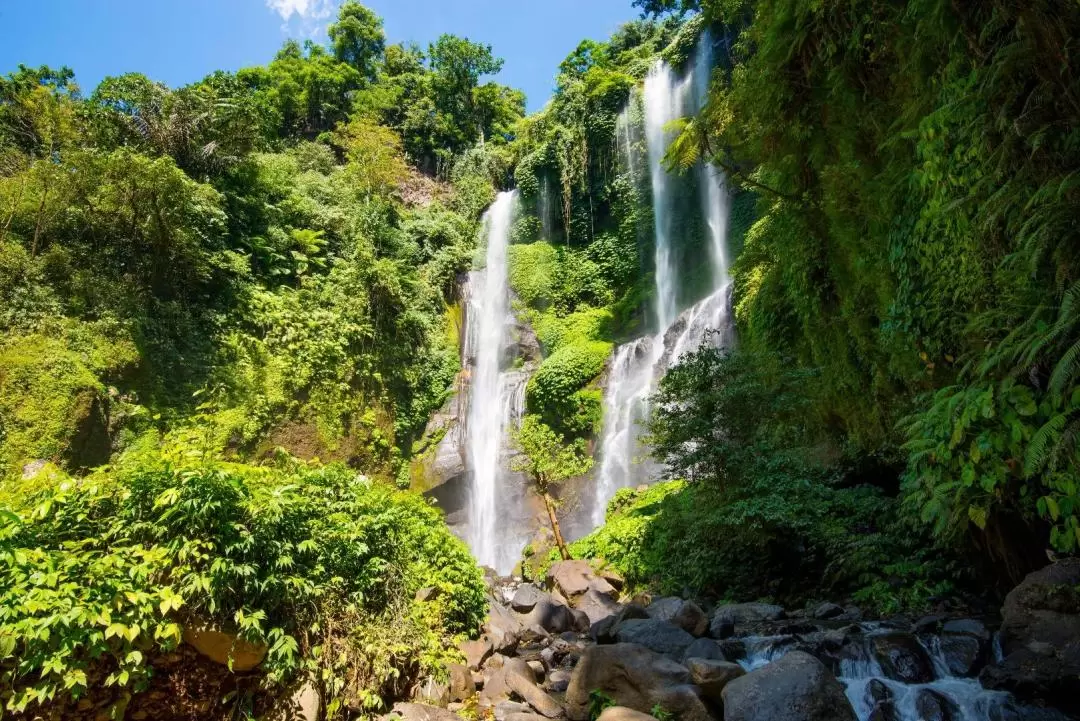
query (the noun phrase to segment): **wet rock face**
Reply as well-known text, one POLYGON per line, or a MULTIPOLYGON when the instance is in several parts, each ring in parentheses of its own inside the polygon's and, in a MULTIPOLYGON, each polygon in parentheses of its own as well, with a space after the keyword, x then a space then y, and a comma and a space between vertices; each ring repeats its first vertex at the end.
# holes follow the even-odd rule
POLYGON ((979 680, 988 688, 1011 691, 1021 700, 1045 702, 1072 714, 1080 713, 1080 571, 1080 559, 1067 559, 1030 574, 1006 596, 1002 611, 1001 644, 1004 657, 1002 662, 984 669, 979 680))
POLYGON ((923 721, 959 721, 959 710, 955 703, 942 694, 930 689, 921 689, 917 695, 915 705, 919 718, 923 721))
POLYGON ((811 655, 795 650, 768 665, 728 682, 722 694, 725 721, 758 721, 765 719, 772 721, 856 721, 856 715, 845 694, 844 687, 823 664, 811 655))
POLYGON ((926 683, 934 679, 933 664, 925 650, 914 635, 903 633, 888 633, 870 637, 872 648, 875 656, 889 678, 911 684, 926 683))
POLYGON ((883 682, 877 679, 873 679, 867 684, 866 695, 866 703, 870 708, 869 721, 900 721, 896 711, 892 692, 883 682))

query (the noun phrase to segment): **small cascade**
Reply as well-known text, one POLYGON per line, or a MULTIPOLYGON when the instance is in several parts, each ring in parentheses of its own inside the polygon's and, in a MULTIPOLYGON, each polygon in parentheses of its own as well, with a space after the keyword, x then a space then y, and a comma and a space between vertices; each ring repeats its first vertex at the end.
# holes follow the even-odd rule
POLYGON ((653 372, 664 346, 651 336, 646 336, 618 347, 610 366, 609 378, 604 400, 604 425, 601 443, 601 458, 594 488, 591 522, 596 527, 604 522, 606 504, 619 488, 626 487, 648 479, 650 470, 645 464, 633 462, 646 451, 639 442, 638 426, 647 416, 649 394, 651 390, 653 372))
MULTIPOLYGON (((676 243, 674 218, 677 186, 662 161, 672 139, 669 123, 703 107, 712 66, 712 44, 707 34, 699 42, 691 70, 682 78, 662 60, 649 71, 643 90, 644 119, 655 233, 655 305, 656 335, 639 338, 617 348, 610 364, 604 402, 604 428, 600 444, 598 470, 590 512, 594 526, 603 522, 607 503, 618 489, 657 479, 660 469, 647 460, 648 453, 640 441, 641 426, 648 416, 648 401, 662 375, 684 355, 707 343, 722 347, 732 341, 730 314, 731 281, 728 270, 727 231, 730 198, 722 173, 710 164, 701 163, 695 173, 699 190, 699 212, 708 240, 711 288, 705 297, 680 313, 679 300, 680 269, 674 250, 676 243)), ((634 173, 633 127, 628 105, 619 118, 616 130, 619 152, 626 172, 634 173)))
MULTIPOLYGON (((861 629, 866 633, 861 641, 845 647, 845 652, 838 662, 837 677, 845 685, 845 692, 860 721, 889 718, 899 721, 918 721, 924 717, 918 710, 919 696, 925 693, 934 694, 946 700, 952 707, 951 721, 989 721, 1001 717, 1001 709, 1012 699, 1008 693, 983 689, 977 678, 952 676, 942 650, 940 637, 935 635, 920 636, 917 641, 932 662, 934 679, 924 683, 906 683, 890 678, 876 657, 871 646, 874 635, 889 632, 876 630, 872 624, 862 624, 861 629), (894 716, 885 715, 878 706, 882 699, 893 708, 894 716)), ((795 636, 777 636, 747 637, 742 639, 746 654, 739 662, 748 672, 760 668, 801 647, 795 636)), ((813 639, 803 637, 803 644, 813 639)))
POLYGON ((487 243, 484 269, 470 272, 468 286, 465 355, 468 389, 464 442, 467 470, 469 478, 466 540, 480 563, 504 572, 512 566, 521 547, 516 542, 520 529, 506 509, 512 507, 510 473, 507 469, 509 456, 508 431, 524 414, 524 393, 528 375, 521 371, 507 370, 513 320, 510 310, 507 252, 511 222, 517 199, 517 192, 502 192, 485 215, 483 225, 487 243))

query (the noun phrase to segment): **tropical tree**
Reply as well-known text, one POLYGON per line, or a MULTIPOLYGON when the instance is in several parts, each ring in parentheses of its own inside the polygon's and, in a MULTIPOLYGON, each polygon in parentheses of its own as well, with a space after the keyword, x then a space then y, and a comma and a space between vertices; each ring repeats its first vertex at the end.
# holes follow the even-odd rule
POLYGON ((578 439, 570 443, 544 423, 538 416, 528 415, 523 420, 520 428, 513 436, 515 445, 523 454, 512 463, 513 470, 528 474, 537 493, 543 498, 554 537, 561 556, 566 561, 570 555, 556 515, 557 502, 552 495, 554 488, 567 479, 587 473, 592 465, 592 458, 588 454, 584 439, 578 439))

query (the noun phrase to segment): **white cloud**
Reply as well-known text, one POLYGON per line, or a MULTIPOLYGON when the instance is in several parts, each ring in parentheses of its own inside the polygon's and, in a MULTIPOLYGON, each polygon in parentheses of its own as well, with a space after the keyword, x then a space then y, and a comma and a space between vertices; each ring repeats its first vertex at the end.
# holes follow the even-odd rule
POLYGON ((288 34, 298 34, 302 36, 313 37, 320 35, 320 29, 324 35, 326 25, 324 21, 333 16, 342 0, 265 0, 267 7, 280 15, 283 21, 282 31, 288 34))

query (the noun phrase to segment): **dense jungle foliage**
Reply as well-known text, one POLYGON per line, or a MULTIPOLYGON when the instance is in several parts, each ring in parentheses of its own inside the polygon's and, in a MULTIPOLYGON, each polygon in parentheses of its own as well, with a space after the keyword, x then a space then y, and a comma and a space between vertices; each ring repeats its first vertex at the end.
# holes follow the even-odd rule
POLYGON ((474 631, 483 615, 482 579, 475 563, 425 499, 394 490, 432 410, 441 405, 459 368, 455 277, 471 266, 479 218, 505 174, 507 129, 524 114, 522 93, 482 79, 502 65, 488 47, 446 34, 425 50, 386 43, 380 19, 358 3, 346 2, 329 30, 329 44, 287 42, 269 65, 213 74, 192 85, 174 90, 136 73, 108 78, 89 94, 77 87, 72 70, 22 67, 0 80, 0 614, 0 708, 27 712, 72 694, 146 688, 151 658, 174 647, 189 621, 209 622, 269 647, 263 685, 283 684, 303 672, 315 674, 334 718, 350 708, 373 712, 426 676, 439 675, 454 635, 474 631), (428 604, 413 599, 420 588, 435 589, 428 604))
MULTIPOLYGON (((545 499, 555 529, 556 485, 586 469, 603 426, 603 378, 615 344, 652 332, 654 228, 640 86, 658 58, 685 70, 698 43, 710 42, 716 60, 704 105, 678 121, 667 161, 677 202, 698 203, 698 163, 724 170, 732 202, 728 224, 736 343, 689 354, 663 379, 653 399, 649 441, 671 477, 645 490, 624 490, 609 504, 607 524, 569 546, 571 556, 606 558, 636 587, 730 600, 844 598, 887 612, 973 599, 1080 545, 1077 439, 1080 426, 1080 81, 1076 55, 1080 8, 1063 0, 820 4, 803 0, 637 0, 644 14, 605 41, 585 40, 559 67, 551 102, 526 118, 522 93, 484 79, 502 67, 490 47, 447 34, 426 48, 387 44, 378 16, 350 0, 329 29, 328 44, 287 42, 271 62, 172 90, 137 73, 107 79, 87 95, 68 68, 21 68, 0 80, 0 606, 0 703, 18 713, 102 687, 134 693, 147 688, 151 657, 174 648, 191 619, 212 622, 268 647, 262 684, 276 688, 306 673, 321 685, 332 718, 374 711, 444 669, 456 635, 475 631, 485 608, 481 572, 427 502, 407 491, 411 460, 437 441, 422 434, 460 371, 458 275, 473 266, 480 215, 499 189, 517 187, 522 203, 509 256, 515 310, 536 332, 543 358, 527 386, 520 461, 545 499)), ((677 207, 674 231, 682 307, 704 295, 707 231, 698 215, 677 207)))
MULTIPOLYGON (((525 121, 515 142, 517 183, 526 197, 537 197, 534 226, 558 228, 517 254, 575 263, 580 279, 567 289, 568 268, 549 273, 563 284, 540 288, 533 278, 515 285, 539 328, 554 327, 553 385, 539 373, 530 386, 530 406, 574 433, 565 418, 597 419, 579 395, 568 409, 566 389, 593 387, 586 343, 641 331, 650 269, 648 179, 617 161, 622 107, 635 123, 636 87, 656 55, 681 68, 706 29, 718 57, 704 109, 684 119, 665 162, 691 184, 695 163, 709 162, 725 171, 734 195, 730 231, 737 345, 724 353, 706 349, 667 376, 659 389, 651 431, 657 457, 689 484, 648 505, 650 522, 630 533, 624 511, 576 550, 615 558, 636 581, 724 597, 803 597, 828 587, 885 607, 925 604, 960 585, 1015 582, 1052 552, 1073 553, 1080 542, 1077 475, 1078 259, 1076 248, 1078 84, 1074 44, 1080 28, 1080 10, 1067 3, 850 3, 841 8, 793 0, 642 0, 636 4, 657 20, 626 27, 607 43, 586 42, 561 66, 556 97, 542 113, 525 121), (607 298, 592 292, 589 260, 604 277, 607 298)), ((690 299, 701 232, 685 226, 679 232, 690 299)))

